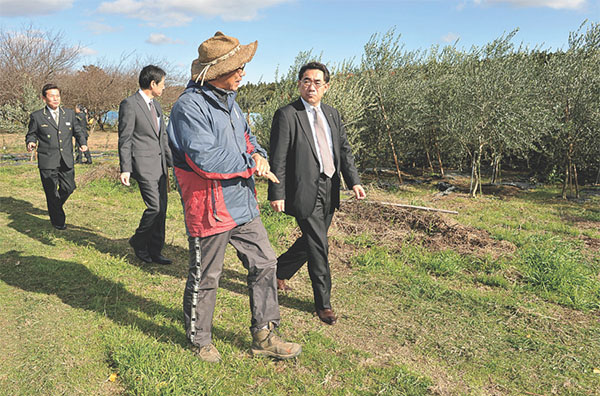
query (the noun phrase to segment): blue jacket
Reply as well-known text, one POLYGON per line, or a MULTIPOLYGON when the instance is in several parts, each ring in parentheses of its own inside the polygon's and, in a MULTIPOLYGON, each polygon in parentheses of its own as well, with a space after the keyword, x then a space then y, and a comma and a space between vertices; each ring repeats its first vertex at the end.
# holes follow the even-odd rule
POLYGON ((205 85, 201 86, 191 80, 184 92, 179 98, 172 109, 167 130, 174 163, 174 171, 183 201, 186 226, 189 235, 195 237, 203 237, 224 232, 253 219, 259 215, 253 176, 257 166, 251 155, 258 153, 266 158, 266 152, 258 144, 239 106, 235 101, 236 93, 232 91, 225 91, 205 85))

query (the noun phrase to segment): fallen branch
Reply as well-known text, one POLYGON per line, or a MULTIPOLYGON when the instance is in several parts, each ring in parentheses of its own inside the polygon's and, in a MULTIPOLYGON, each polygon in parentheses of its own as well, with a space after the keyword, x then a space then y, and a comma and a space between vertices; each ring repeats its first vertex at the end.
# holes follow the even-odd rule
POLYGON ((369 203, 373 203, 392 206, 414 209, 427 211, 438 212, 453 214, 458 214, 458 212, 456 211, 427 207, 419 206, 404 204, 400 204, 380 201, 364 200, 364 202, 369 203))

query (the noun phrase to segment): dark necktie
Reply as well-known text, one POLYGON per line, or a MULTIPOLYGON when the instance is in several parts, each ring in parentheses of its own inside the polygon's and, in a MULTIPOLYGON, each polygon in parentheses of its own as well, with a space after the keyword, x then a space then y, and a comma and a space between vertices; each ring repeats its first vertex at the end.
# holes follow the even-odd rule
POLYGON ((318 111, 314 108, 314 126, 315 130, 323 167, 323 172, 327 177, 332 177, 335 172, 335 168, 331 152, 326 136, 326 130, 324 125, 323 120, 318 111))
POLYGON ((155 128, 157 132, 159 132, 159 128, 157 116, 157 113, 153 104, 153 102, 152 100, 149 104, 151 116, 152 121, 155 128))

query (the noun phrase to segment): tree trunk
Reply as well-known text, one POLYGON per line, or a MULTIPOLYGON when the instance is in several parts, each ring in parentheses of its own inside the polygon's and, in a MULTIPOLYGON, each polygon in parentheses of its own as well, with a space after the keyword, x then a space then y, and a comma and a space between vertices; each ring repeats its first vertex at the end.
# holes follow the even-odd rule
POLYGON ((470 194, 473 198, 476 197, 477 187, 478 189, 479 184, 479 180, 477 172, 477 158, 479 154, 475 153, 473 157, 472 166, 471 177, 471 181, 470 194))
POLYGON ((493 165, 492 178, 491 183, 495 183, 500 179, 501 165, 502 155, 497 153, 494 157, 493 165))
POLYGON ((572 144, 571 144, 569 149, 568 162, 569 186, 569 193, 572 198, 573 195, 573 172, 572 174, 573 166, 571 153, 572 149, 572 144))
MULTIPOLYGON (((440 171, 442 179, 445 176, 444 171, 441 155, 437 141, 436 140, 435 145, 437 158, 440 171)), ((599 174, 600 176, 600 171, 599 174)))
POLYGON ((572 167, 573 174, 575 187, 575 195, 578 200, 580 198, 578 182, 578 176, 576 166, 576 164, 573 164, 572 167))
POLYGON ((481 164, 482 150, 483 144, 480 144, 478 159, 477 168, 477 175, 479 186, 479 193, 481 197, 483 195, 482 190, 482 185, 481 168, 481 164))
POLYGON ((495 163, 494 174, 494 178, 493 182, 496 183, 501 177, 501 165, 502 155, 500 154, 498 154, 495 163))
POLYGON ((491 182, 492 184, 496 182, 497 174, 497 162, 498 164, 497 156, 495 155, 493 155, 492 169, 491 182))
POLYGON ((390 143, 390 147, 391 147, 395 163, 397 175, 399 181, 399 185, 403 183, 399 167, 399 164, 394 144, 391 129, 385 109, 382 98, 380 93, 378 93, 378 97, 380 106, 384 120, 384 122, 390 143))
POLYGON ((431 159, 429 149, 426 147, 425 146, 427 160, 430 170, 431 174, 432 173, 434 172, 434 168, 431 159))
POLYGON ((600 184, 600 166, 599 166, 597 175, 595 183, 596 185, 600 184))
POLYGON ((568 182, 569 174, 569 168, 568 163, 565 168, 565 175, 563 183, 562 191, 561 193, 562 199, 566 199, 567 198, 566 194, 566 190, 568 182))
POLYGON ((476 197, 478 187, 480 195, 482 195, 481 167, 481 163, 482 151, 484 144, 480 141, 479 149, 477 153, 473 157, 472 175, 471 190, 470 192, 472 197, 476 197))

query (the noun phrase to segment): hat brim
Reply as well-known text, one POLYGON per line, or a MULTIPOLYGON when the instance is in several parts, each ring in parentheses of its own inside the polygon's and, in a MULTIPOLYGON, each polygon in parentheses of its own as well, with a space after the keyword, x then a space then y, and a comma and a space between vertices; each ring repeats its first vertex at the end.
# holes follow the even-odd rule
MULTIPOLYGON (((239 46, 241 47, 239 51, 229 58, 210 67, 207 72, 206 76, 204 77, 204 81, 208 81, 213 80, 223 75, 231 72, 241 67, 252 60, 257 48, 257 41, 248 44, 239 46)), ((192 64, 192 76, 190 77, 195 81, 199 74, 202 70, 203 66, 199 65, 199 60, 195 59, 192 64)))

